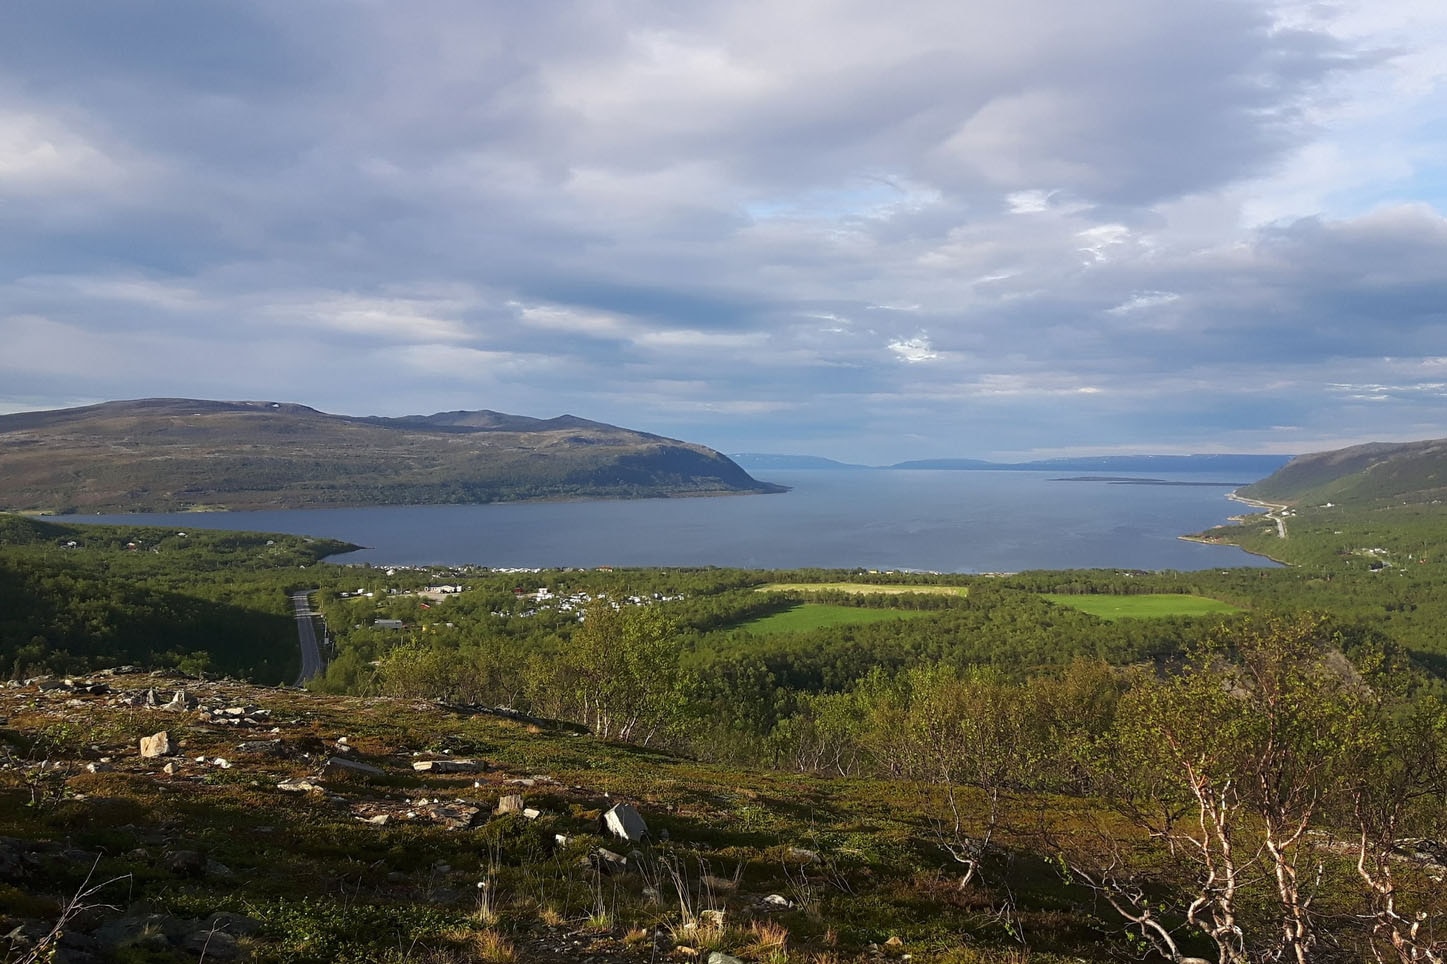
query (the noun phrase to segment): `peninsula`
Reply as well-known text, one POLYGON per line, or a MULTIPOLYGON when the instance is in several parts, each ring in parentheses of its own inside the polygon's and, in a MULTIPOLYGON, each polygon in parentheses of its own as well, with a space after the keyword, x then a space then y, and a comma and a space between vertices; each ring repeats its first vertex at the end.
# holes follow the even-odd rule
POLYGON ((567 415, 543 419, 485 411, 458 411, 392 418, 337 415, 286 402, 147 399, 0 416, 0 509, 51 514, 487 502, 571 498, 626 498, 780 492, 784 487, 758 481, 725 456, 704 446, 567 415))

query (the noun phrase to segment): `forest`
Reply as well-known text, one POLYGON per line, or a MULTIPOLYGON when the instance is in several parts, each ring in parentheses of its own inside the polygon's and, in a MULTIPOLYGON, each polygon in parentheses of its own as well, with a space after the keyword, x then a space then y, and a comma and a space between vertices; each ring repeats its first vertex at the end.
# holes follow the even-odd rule
MULTIPOLYGON (((1405 526, 1378 516, 1291 519, 1290 567, 1196 572, 1043 571, 991 576, 822 570, 630 569, 497 572, 481 568, 334 566, 321 560, 343 547, 289 536, 71 525, 0 516, 0 657, 15 679, 130 663, 288 683, 299 666, 287 593, 308 589, 325 631, 327 670, 307 685, 313 692, 421 699, 578 724, 602 740, 628 742, 719 764, 893 783, 929 798, 929 845, 963 887, 1009 887, 1003 853, 1030 853, 1111 909, 1123 949, 1171 961, 1202 955, 1220 962, 1384 959, 1440 962, 1447 951, 1447 705, 1447 567, 1428 546, 1442 544, 1414 512, 1405 526), (1105 619, 1069 604, 1072 597, 1165 595, 1226 603, 1234 612, 1105 619), (828 605, 829 623, 790 632, 754 632, 770 616, 828 605)), ((1251 523, 1202 535, 1284 555, 1274 529, 1251 523)))

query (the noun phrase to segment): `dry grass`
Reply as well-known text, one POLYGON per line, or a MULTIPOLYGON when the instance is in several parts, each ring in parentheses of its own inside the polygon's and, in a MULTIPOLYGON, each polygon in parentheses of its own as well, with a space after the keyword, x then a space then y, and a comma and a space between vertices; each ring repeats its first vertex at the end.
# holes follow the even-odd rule
POLYGON ((786 927, 775 921, 756 921, 751 923, 749 931, 750 939, 743 949, 744 954, 751 958, 771 964, 784 964, 788 959, 788 946, 789 932, 786 927))
POLYGON ((478 932, 473 939, 473 948, 478 960, 492 964, 512 964, 516 959, 516 950, 511 941, 494 929, 489 928, 478 932))

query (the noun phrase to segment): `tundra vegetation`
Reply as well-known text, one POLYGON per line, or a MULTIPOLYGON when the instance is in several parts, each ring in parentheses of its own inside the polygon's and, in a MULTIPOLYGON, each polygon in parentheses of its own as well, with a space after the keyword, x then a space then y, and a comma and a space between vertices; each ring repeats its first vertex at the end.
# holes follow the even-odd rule
POLYGON ((758 572, 718 569, 500 572, 478 569, 338 567, 319 560, 339 547, 285 536, 64 525, 0 516, 0 654, 12 677, 0 726, 9 764, 0 774, 0 911, 17 931, 15 959, 45 953, 46 921, 68 920, 116 960, 209 960, 172 921, 213 922, 219 947, 260 960, 686 959, 719 950, 752 961, 1164 959, 1439 962, 1447 952, 1447 591, 1447 524, 1423 506, 1402 511, 1297 509, 1282 541, 1273 522, 1203 533, 1292 561, 1290 568, 1191 572, 1065 571, 976 576, 824 571, 758 572), (277 732, 238 754, 239 731, 194 708, 172 718, 114 694, 149 687, 188 688, 221 706, 267 706, 277 732), (308 588, 329 638, 327 671, 301 691, 214 680, 218 672, 264 684, 288 683, 299 669, 288 592, 308 588), (619 799, 635 802, 651 824, 649 840, 618 845, 599 837, 598 816, 619 799), (166 723, 181 752, 170 774, 132 748, 166 723), (125 663, 191 677, 110 677, 110 697, 83 689, 84 674, 125 663), (483 760, 492 770, 465 776, 413 771, 410 761, 483 760), (486 814, 519 787, 536 817, 486 814), (379 772, 316 770, 330 755, 375 766, 379 772), (148 939, 103 927, 153 916, 148 939), (781 613, 830 614, 777 632, 781 613), (1117 604, 1104 619, 1080 606, 1081 597, 1117 604), (317 791, 276 790, 287 778, 314 779, 317 791), (168 855, 203 852, 199 866, 168 855), (1223 611, 1184 609, 1214 599, 1223 611))

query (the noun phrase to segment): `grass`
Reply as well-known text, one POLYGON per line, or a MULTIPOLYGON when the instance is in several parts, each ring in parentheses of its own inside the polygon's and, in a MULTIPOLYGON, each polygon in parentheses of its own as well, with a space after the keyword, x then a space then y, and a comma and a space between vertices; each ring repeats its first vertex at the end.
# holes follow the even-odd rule
POLYGON ((866 609, 850 606, 810 603, 802 603, 787 610, 751 620, 737 627, 756 634, 779 634, 803 632, 838 625, 870 623, 930 615, 930 611, 908 611, 888 609, 866 609))
POLYGON ((1153 594, 1131 595, 1091 594, 1044 594, 1044 598, 1055 604, 1070 607, 1107 620, 1138 618, 1158 618, 1240 613, 1240 609, 1215 599, 1187 594, 1153 594))
MULTIPOLYGON (((237 753, 248 732, 195 720, 180 730, 169 716, 90 696, 74 707, 69 693, 0 687, 0 735, 17 746, 15 767, 0 770, 0 836, 15 853, 35 852, 21 891, 0 884, 0 925, 12 930, 24 918, 49 928, 66 896, 76 893, 98 855, 97 879, 131 876, 99 896, 117 907, 100 918, 136 916, 127 905, 198 921, 219 910, 244 915, 257 930, 234 935, 256 960, 459 964, 466 961, 555 960, 560 952, 644 964, 660 952, 651 935, 672 932, 676 944, 741 953, 755 962, 867 961, 874 946, 898 932, 924 964, 961 934, 995 954, 1013 943, 982 928, 951 890, 919 887, 919 875, 948 863, 920 834, 927 821, 912 796, 869 780, 830 781, 705 763, 448 709, 422 701, 348 698, 191 680, 187 690, 217 705, 255 704, 271 709, 287 752, 279 756, 237 753), (627 873, 600 877, 585 858, 595 846, 620 846, 597 835, 598 814, 616 798, 636 801, 660 840, 643 846, 627 873), (358 757, 398 775, 366 782, 322 778, 327 790, 286 794, 275 787, 285 777, 315 774, 320 753, 346 733, 358 757), (55 745, 65 764, 65 792, 28 807, 26 746, 67 726, 75 732, 55 745), (489 747, 486 774, 418 776, 409 772, 412 756, 443 741, 489 747), (421 799, 482 803, 481 827, 451 831, 427 818, 421 799), (135 738, 169 723, 180 746, 174 775, 136 754, 135 738), (537 821, 488 815, 496 795, 518 789, 509 778, 544 776, 524 793, 544 814, 537 821), (187 876, 161 859, 172 849, 195 849, 231 871, 187 876), (812 899, 787 912, 762 909, 762 897, 804 889, 812 899), (223 778, 196 757, 232 759, 223 778), (380 809, 393 817, 380 827, 359 819, 380 809), (802 861, 791 848, 801 845, 818 853, 802 861), (84 771, 104 755, 110 769, 84 771)), ((1084 945, 1050 923, 1059 885, 1052 874, 1015 876, 1041 964, 1084 945)), ((140 692, 157 680, 140 674, 111 680, 119 692, 140 692)), ((147 961, 196 961, 178 946, 166 946, 147 961)), ((850 618, 909 614, 875 610, 848 610, 850 618)))
POLYGON ((968 588, 963 586, 923 585, 880 585, 845 582, 834 582, 830 583, 771 583, 758 588, 758 592, 841 592, 862 595, 891 595, 916 593, 938 595, 963 596, 968 595, 968 588))

